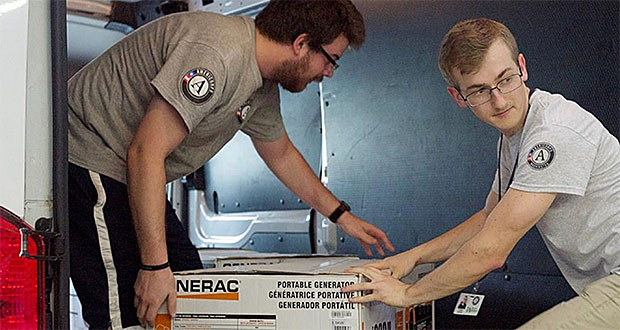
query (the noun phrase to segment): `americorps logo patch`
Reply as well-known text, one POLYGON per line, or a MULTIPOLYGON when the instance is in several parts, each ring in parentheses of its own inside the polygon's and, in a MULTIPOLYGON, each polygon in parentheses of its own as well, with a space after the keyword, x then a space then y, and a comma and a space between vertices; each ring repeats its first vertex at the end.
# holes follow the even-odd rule
POLYGON ((246 104, 239 107, 236 112, 236 115, 240 123, 242 123, 247 118, 247 114, 248 114, 251 108, 251 105, 247 104, 246 104))
POLYGON ((182 90, 184 95, 192 102, 198 104, 202 104, 211 98, 215 90, 215 77, 209 70, 201 68, 196 68, 187 72, 182 79, 182 90))
POLYGON ((537 144, 532 148, 528 154, 527 161, 530 166, 535 169, 542 169, 546 168, 551 165, 556 153, 554 146, 551 144, 546 142, 542 142, 537 144))

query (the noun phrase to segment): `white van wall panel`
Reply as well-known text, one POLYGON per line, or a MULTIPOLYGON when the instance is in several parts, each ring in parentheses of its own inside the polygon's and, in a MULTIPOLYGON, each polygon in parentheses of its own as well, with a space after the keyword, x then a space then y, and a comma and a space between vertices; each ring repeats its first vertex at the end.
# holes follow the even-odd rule
POLYGON ((53 197, 52 190, 52 139, 51 69, 50 5, 48 1, 32 0, 29 4, 29 13, 27 67, 26 121, 25 152, 25 191, 24 220, 33 225, 38 218, 43 217, 51 218, 52 214, 53 197))
POLYGON ((269 2, 269 0, 188 0, 188 7, 189 11, 205 11, 223 14, 245 14, 253 16, 269 2))
POLYGON ((0 184, 0 204, 21 217, 24 212, 24 185, 25 129, 26 85, 26 61, 27 39, 26 31, 28 22, 28 0, 0 0, 0 48, 0 71, 2 75, 0 82, 0 184))
POLYGON ((69 78, 86 64, 98 56, 111 46, 123 38, 126 34, 110 29, 106 29, 107 21, 105 21, 93 18, 74 15, 67 15, 67 44, 68 68, 68 76, 69 78))

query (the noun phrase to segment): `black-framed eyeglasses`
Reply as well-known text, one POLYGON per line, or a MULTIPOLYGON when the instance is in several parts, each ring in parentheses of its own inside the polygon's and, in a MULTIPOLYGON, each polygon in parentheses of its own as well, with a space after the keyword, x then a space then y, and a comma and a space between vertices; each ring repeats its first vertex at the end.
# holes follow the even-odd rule
POLYGON ((319 46, 319 49, 322 54, 328 61, 332 66, 332 71, 336 71, 336 70, 339 66, 335 59, 334 60, 330 54, 321 46, 319 46))
POLYGON ((470 107, 474 107, 479 106, 490 101, 492 92, 496 88, 500 93, 505 94, 509 93, 515 90, 521 86, 523 82, 521 78, 523 75, 519 67, 519 73, 513 74, 501 80, 495 87, 491 88, 481 88, 465 96, 459 91, 459 93, 462 99, 467 102, 470 107))

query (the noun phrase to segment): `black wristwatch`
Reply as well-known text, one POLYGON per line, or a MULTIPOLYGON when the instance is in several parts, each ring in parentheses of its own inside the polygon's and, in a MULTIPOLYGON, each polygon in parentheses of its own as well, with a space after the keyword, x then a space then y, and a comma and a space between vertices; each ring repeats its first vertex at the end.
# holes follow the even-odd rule
POLYGON ((339 205, 328 217, 331 222, 336 223, 341 215, 346 211, 350 211, 352 209, 351 208, 345 201, 341 200, 339 205))

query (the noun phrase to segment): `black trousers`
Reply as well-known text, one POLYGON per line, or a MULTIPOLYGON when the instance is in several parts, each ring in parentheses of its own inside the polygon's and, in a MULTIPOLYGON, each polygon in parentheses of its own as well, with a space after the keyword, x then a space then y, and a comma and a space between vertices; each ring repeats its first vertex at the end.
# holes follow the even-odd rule
MULTIPOLYGON (((122 183, 80 167, 69 163, 70 268, 73 284, 82 306, 84 320, 88 323, 91 329, 123 328, 139 325, 134 304, 134 285, 141 263, 135 230, 131 218, 126 185, 122 183)), ((166 224, 166 241, 170 266, 173 271, 198 269, 203 267, 197 251, 190 241, 187 232, 177 217, 171 204, 167 201, 165 218, 166 224)))

